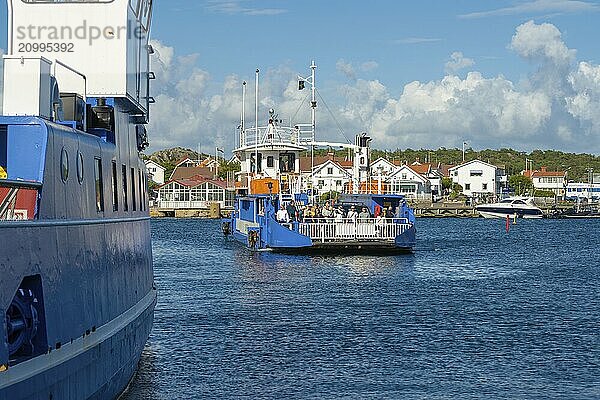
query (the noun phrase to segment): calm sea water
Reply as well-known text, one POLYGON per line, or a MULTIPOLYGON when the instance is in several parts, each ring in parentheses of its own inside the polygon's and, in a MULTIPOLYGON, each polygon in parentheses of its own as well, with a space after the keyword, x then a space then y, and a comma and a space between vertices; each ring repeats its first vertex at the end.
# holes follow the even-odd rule
POLYGON ((216 221, 160 219, 152 222, 156 281, 160 290, 153 332, 143 355, 139 372, 126 399, 276 398, 311 399, 444 399, 448 398, 541 399, 599 399, 600 391, 600 220, 555 220, 521 221, 506 234, 504 221, 476 219, 418 219, 418 250, 412 255, 388 257, 300 257, 265 253, 253 254, 223 239, 216 221))

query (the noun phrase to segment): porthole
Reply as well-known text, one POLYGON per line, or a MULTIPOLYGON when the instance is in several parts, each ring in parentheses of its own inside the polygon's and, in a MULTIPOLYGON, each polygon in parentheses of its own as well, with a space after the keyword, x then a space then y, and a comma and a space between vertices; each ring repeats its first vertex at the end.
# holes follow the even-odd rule
POLYGON ((80 184, 83 182, 84 178, 84 163, 83 156, 79 151, 78 153, 77 168, 77 172, 78 180, 80 184))
POLYGON ((68 154, 65 148, 63 148, 61 154, 61 177, 64 183, 68 180, 69 174, 69 165, 68 154))

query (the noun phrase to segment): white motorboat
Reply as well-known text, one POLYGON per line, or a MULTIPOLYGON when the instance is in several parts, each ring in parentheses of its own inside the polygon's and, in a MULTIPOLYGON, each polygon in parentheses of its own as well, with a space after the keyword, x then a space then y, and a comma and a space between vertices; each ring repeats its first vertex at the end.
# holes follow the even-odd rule
POLYGON ((543 213, 541 209, 533 204, 533 198, 525 197, 508 197, 496 203, 482 204, 475 207, 479 214, 485 218, 506 218, 506 216, 524 218, 543 218, 543 213))

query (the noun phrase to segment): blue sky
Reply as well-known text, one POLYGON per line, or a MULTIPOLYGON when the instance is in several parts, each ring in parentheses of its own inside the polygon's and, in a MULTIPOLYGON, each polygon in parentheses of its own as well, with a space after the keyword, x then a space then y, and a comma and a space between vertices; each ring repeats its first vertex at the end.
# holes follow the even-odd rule
MULTIPOLYGON (((152 35, 157 53, 153 66, 159 76, 153 93, 157 99, 150 128, 152 150, 177 145, 210 149, 217 145, 232 149, 234 130, 239 118, 241 80, 254 81, 254 69, 261 68, 261 108, 275 107, 289 119, 304 97, 290 91, 297 74, 307 74, 311 59, 316 60, 319 92, 333 113, 319 107, 319 136, 339 140, 340 126, 347 137, 366 130, 375 137, 375 148, 417 148, 460 147, 464 139, 474 148, 511 147, 528 151, 537 148, 600 153, 600 45, 600 2, 588 0, 433 0, 411 1, 385 0, 228 1, 210 0, 155 0, 152 35)), ((6 32, 0 31, 0 48, 6 49, 6 32)), ((1 3, 0 20, 6 21, 6 3, 1 3)))
POLYGON ((531 19, 541 22, 551 22, 559 27, 570 47, 576 48, 581 58, 593 60, 599 58, 597 41, 600 31, 599 14, 577 6, 550 7, 552 3, 569 4, 565 1, 547 2, 549 6, 528 12, 519 10, 518 6, 528 2, 511 1, 435 0, 408 1, 384 0, 359 1, 355 0, 267 1, 227 1, 168 0, 156 2, 153 36, 183 54, 198 53, 200 64, 218 78, 233 73, 251 77, 256 67, 272 67, 285 63, 302 71, 312 58, 318 61, 320 79, 341 79, 336 72, 335 63, 340 59, 358 63, 375 60, 380 67, 360 76, 369 79, 377 79, 399 91, 405 83, 416 80, 425 81, 439 79, 444 75, 444 65, 453 51, 459 51, 475 61, 478 70, 487 75, 503 74, 513 80, 528 72, 531 65, 518 59, 507 47, 517 26, 531 19), (468 17, 469 14, 498 10, 511 7, 516 9, 484 17, 468 17))

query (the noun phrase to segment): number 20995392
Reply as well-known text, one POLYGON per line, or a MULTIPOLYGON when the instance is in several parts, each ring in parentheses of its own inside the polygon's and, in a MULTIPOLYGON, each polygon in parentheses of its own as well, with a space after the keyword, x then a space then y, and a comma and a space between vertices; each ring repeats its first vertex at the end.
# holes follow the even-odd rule
POLYGON ((43 52, 50 52, 48 53, 57 52, 55 53, 64 52, 74 52, 74 43, 67 43, 50 42, 46 43, 18 43, 18 53, 43 52))

